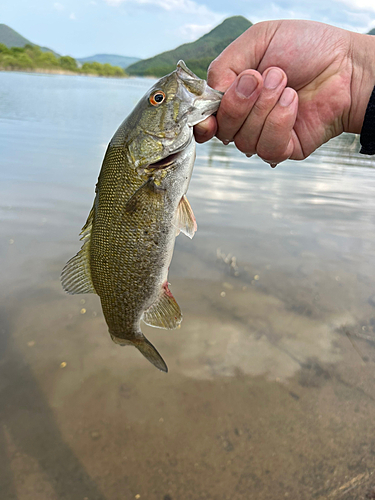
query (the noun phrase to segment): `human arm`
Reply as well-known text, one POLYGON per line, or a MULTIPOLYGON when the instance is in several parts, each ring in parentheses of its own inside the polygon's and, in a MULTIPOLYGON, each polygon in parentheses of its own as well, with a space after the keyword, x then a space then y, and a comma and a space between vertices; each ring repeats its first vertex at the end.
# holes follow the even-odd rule
POLYGON ((208 74, 208 83, 215 88, 226 91, 216 118, 211 117, 196 128, 197 142, 203 142, 216 134, 221 141, 234 141, 239 150, 247 154, 257 154, 269 163, 278 163, 288 158, 303 160, 323 143, 343 132, 360 133, 366 108, 375 83, 375 37, 351 32, 317 22, 288 20, 259 23, 253 26, 226 48, 210 66, 208 74), (241 77, 250 70, 254 73, 259 83, 256 94, 249 98, 240 98, 235 89, 241 77), (267 88, 267 76, 273 67, 277 67, 282 77, 281 83, 275 88, 267 88), (291 101, 287 106, 288 97, 291 101))

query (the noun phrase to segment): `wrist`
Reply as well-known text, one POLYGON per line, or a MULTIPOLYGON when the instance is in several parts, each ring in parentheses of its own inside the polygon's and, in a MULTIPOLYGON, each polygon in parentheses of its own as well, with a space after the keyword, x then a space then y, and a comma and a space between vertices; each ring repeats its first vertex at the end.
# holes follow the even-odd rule
POLYGON ((367 106, 372 92, 375 85, 375 36, 352 33, 353 37, 353 41, 351 49, 352 69, 351 94, 351 101, 347 124, 345 124, 345 131, 359 134, 361 131, 367 106))

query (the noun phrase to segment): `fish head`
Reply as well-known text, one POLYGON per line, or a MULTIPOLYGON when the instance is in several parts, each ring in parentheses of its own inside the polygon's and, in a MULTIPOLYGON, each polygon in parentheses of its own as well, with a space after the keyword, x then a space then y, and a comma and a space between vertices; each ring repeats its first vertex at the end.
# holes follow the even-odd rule
POLYGON ((145 168, 185 149, 193 139, 193 126, 218 110, 223 93, 209 87, 206 81, 198 77, 187 67, 183 61, 179 61, 176 70, 157 81, 140 101, 126 121, 128 133, 127 143, 131 161, 135 168, 140 169, 145 168))

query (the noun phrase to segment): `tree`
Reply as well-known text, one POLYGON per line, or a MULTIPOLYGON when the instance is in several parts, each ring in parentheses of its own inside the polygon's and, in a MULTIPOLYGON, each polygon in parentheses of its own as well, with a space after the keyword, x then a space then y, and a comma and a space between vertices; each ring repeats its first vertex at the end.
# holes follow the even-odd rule
POLYGON ((36 62, 36 66, 42 68, 56 67, 60 65, 57 59, 53 53, 49 52, 42 52, 37 58, 36 62))
POLYGON ((3 54, 9 54, 11 53, 10 50, 5 44, 1 43, 0 44, 0 55, 3 54))
POLYGON ((59 64, 62 69, 74 72, 77 71, 78 68, 77 63, 75 59, 69 56, 63 56, 58 59, 59 64))

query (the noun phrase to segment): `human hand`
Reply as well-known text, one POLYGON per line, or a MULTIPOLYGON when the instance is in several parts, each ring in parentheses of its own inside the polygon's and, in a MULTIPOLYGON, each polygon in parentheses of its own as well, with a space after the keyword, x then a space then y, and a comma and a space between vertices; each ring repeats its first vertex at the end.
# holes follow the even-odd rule
POLYGON ((367 104, 375 82, 375 37, 354 33, 317 22, 288 20, 264 22, 254 25, 230 45, 212 62, 208 72, 208 82, 210 86, 225 92, 216 117, 209 118, 195 127, 196 142, 205 142, 215 135, 225 143, 234 141, 239 150, 249 155, 256 153, 267 162, 276 164, 288 158, 300 160, 308 156, 323 143, 343 132, 360 133, 367 104), (251 81, 257 85, 251 97, 246 97, 244 88, 251 92, 251 81), (277 73, 280 82, 275 86, 277 73))

